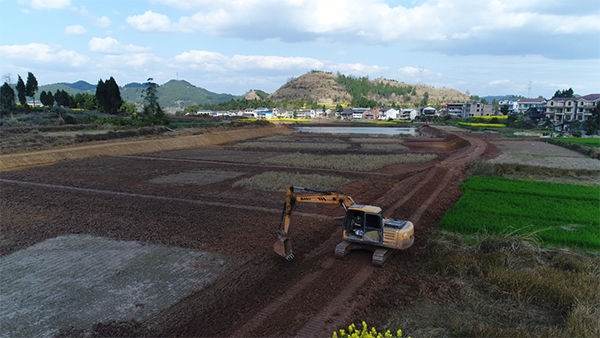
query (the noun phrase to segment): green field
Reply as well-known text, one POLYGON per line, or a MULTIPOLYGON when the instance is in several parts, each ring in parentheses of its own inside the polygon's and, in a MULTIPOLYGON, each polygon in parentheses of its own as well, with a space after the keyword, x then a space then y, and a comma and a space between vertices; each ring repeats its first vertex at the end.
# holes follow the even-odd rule
POLYGON ((560 138, 554 138, 557 140, 564 142, 572 143, 576 143, 584 146, 593 147, 600 147, 600 138, 566 138, 562 137, 560 138))
POLYGON ((596 251, 600 250, 600 185, 591 187, 565 184, 556 184, 540 182, 520 181, 488 177, 469 177, 461 187, 465 193, 452 210, 448 211, 439 224, 439 229, 467 234, 504 234, 509 233, 524 234, 535 233, 543 243, 555 246, 564 246, 596 251))

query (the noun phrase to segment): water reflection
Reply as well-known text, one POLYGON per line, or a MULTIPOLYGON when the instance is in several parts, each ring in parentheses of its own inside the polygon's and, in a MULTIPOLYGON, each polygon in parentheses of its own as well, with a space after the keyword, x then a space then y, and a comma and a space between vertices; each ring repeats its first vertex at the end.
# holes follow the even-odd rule
POLYGON ((339 134, 360 134, 383 135, 404 135, 417 136, 420 134, 417 128, 384 127, 383 127, 294 127, 294 132, 316 133, 339 134))

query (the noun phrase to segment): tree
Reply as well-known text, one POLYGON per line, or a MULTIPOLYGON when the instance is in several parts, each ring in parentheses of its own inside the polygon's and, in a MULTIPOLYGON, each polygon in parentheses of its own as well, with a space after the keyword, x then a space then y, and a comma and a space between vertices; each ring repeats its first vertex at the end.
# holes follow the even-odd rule
POLYGON ((116 82, 112 76, 111 78, 104 83, 101 79, 98 83, 96 90, 96 97, 100 105, 104 111, 109 114, 116 114, 121 106, 121 101, 122 101, 119 88, 116 82))
POLYGON ((429 95, 427 91, 426 93, 425 91, 423 99, 421 101, 421 106, 427 106, 428 104, 429 95))
POLYGON ((553 97, 558 98, 570 98, 574 97, 574 92, 572 88, 567 89, 569 90, 557 90, 554 95, 553 97))
POLYGON ((19 101, 22 106, 27 106, 26 97, 26 87, 24 82, 20 76, 19 74, 16 87, 17 91, 17 96, 19 101))
POLYGON ((15 105, 15 95, 14 91, 10 85, 6 82, 0 88, 0 108, 6 109, 10 109, 14 107, 15 105))
POLYGON ((583 122, 583 124, 582 128, 588 136, 589 135, 596 135, 597 132, 600 127, 600 107, 596 105, 596 109, 592 110, 592 114, 591 118, 583 122))
POLYGON ((167 124, 170 122, 165 117, 164 113, 159 104, 157 94, 158 84, 154 83, 152 78, 148 78, 147 82, 145 83, 146 87, 142 92, 143 97, 145 102, 143 109, 143 114, 150 119, 151 124, 167 124))
POLYGON ((54 98, 58 106, 67 107, 73 106, 74 102, 74 101, 71 95, 66 92, 67 91, 57 89, 56 94, 55 92, 54 98))
POLYGON ((47 92, 43 91, 40 94, 40 102, 45 106, 53 106, 55 100, 53 95, 51 92, 47 92))
POLYGON ((35 95, 38 89, 38 82, 34 75, 30 72, 28 72, 28 75, 26 84, 25 89, 26 87, 26 95, 27 97, 31 97, 33 102, 35 103, 35 95))

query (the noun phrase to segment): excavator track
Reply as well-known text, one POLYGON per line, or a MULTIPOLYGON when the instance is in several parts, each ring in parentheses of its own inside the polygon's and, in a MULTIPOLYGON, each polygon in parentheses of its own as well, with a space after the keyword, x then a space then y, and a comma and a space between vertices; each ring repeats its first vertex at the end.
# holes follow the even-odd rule
POLYGON ((372 259, 372 263, 373 265, 378 267, 382 267, 385 262, 394 255, 397 251, 398 250, 394 250, 385 248, 378 248, 373 254, 372 259))

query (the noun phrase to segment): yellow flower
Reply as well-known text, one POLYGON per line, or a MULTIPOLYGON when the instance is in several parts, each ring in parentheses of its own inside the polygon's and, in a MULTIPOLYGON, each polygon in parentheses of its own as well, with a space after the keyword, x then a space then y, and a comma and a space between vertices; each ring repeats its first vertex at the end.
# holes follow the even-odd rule
POLYGON ((333 338, 337 338, 337 332, 334 331, 332 337, 333 338))
POLYGON ((401 337, 402 335, 402 331, 400 328, 397 332, 397 337, 401 337))
POLYGON ((346 335, 345 330, 344 329, 340 329, 340 336, 342 337, 346 335))

